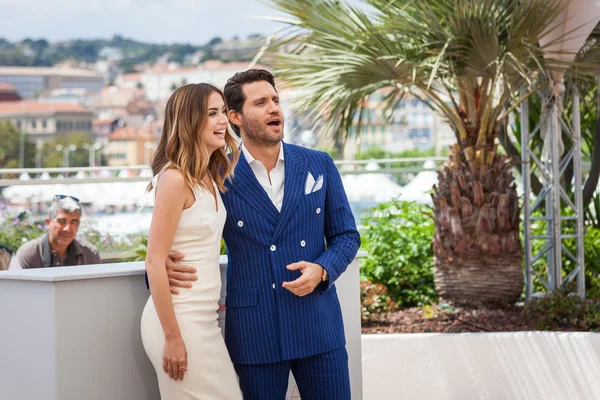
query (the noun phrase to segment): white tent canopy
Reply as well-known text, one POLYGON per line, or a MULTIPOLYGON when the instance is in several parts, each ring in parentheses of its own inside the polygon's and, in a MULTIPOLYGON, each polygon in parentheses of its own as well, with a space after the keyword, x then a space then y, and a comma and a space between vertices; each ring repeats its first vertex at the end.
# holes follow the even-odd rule
MULTIPOLYGON (((582 47, 592 31, 600 20, 600 2, 597 0, 569 0, 566 5, 563 11, 553 25, 553 29, 550 29, 540 40, 540 44, 546 47, 549 57, 558 59, 565 62, 571 62, 582 47)), ((553 71, 552 76, 555 84, 562 83, 564 73, 557 71, 553 71)))
POLYGON ((100 208, 108 206, 123 206, 127 205, 148 206, 153 206, 153 198, 151 194, 146 194, 147 182, 112 182, 105 183, 64 184, 60 183, 48 185, 20 185, 10 186, 4 189, 3 194, 6 198, 15 203, 24 202, 50 202, 56 194, 61 194, 70 195, 78 198, 84 203, 91 203, 100 208))
POLYGON ((374 173, 369 173, 356 175, 352 174, 347 174, 342 176, 343 184, 347 195, 350 202, 375 202, 377 203, 386 202, 398 197, 402 191, 402 187, 392 180, 388 174, 377 172, 380 168, 377 163, 368 163, 366 169, 374 173))
POLYGON ((432 205, 432 199, 429 193, 432 189, 434 184, 437 184, 438 180, 438 176, 436 172, 432 171, 422 171, 411 181, 403 187, 403 191, 399 198, 400 200, 417 202, 418 203, 432 205))

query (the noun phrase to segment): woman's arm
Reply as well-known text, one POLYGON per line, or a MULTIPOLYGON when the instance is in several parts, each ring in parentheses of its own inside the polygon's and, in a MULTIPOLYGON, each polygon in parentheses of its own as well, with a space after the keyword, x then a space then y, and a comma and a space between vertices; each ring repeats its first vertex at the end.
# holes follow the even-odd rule
POLYGON ((173 379, 183 379, 183 373, 179 368, 187 368, 187 356, 173 307, 165 263, 173 242, 179 220, 183 209, 193 204, 194 199, 192 191, 186 184, 183 177, 178 171, 171 169, 162 173, 156 188, 155 203, 148 239, 147 255, 145 262, 152 297, 165 337, 165 347, 163 357, 163 369, 173 379))

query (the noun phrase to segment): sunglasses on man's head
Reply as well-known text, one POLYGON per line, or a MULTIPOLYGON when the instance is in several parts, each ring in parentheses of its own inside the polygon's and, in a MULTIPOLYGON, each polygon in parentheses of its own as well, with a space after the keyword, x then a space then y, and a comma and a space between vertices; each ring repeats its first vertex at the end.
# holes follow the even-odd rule
POLYGON ((80 203, 80 200, 76 197, 68 195, 66 195, 58 194, 54 196, 53 201, 61 200, 65 198, 69 198, 73 200, 78 203, 80 203))

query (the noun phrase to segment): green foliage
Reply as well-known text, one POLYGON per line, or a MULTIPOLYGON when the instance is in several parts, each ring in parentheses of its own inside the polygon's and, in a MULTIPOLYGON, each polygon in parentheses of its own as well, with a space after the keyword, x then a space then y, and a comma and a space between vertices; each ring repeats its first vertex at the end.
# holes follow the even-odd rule
POLYGON ((94 62, 98 59, 98 55, 100 48, 101 44, 99 42, 93 41, 76 40, 70 43, 70 50, 73 54, 77 54, 79 59, 88 62, 94 62))
MULTIPOLYGON (((371 148, 371 149, 357 153, 354 157, 358 160, 380 159, 389 158, 399 158, 422 157, 432 157, 436 155, 434 149, 422 150, 416 148, 408 150, 401 152, 389 152, 382 148, 371 148)), ((392 164, 393 166, 402 167, 411 166, 415 163, 404 163, 392 164)))
MULTIPOLYGON (((148 234, 139 234, 132 237, 133 243, 130 248, 132 249, 129 256, 127 257, 126 261, 141 261, 145 260, 147 254, 148 240, 148 234)), ((226 255, 226 248, 225 243, 223 239, 221 239, 220 250, 221 255, 226 255)))
MULTIPOLYGON (((588 227, 584 237, 584 259, 586 282, 586 289, 587 297, 600 299, 600 227, 588 227)), ((574 244, 570 244, 570 251, 574 252, 574 244)), ((569 263, 572 264, 572 263, 569 259, 569 263)))
MULTIPOLYGON (((586 289, 586 294, 588 298, 600 298, 600 228, 593 226, 586 226, 584 238, 584 258, 586 289)), ((546 235, 547 225, 545 221, 537 220, 532 225, 532 232, 533 236, 546 235)), ((547 259, 544 255, 533 267, 542 278, 547 279, 547 259)), ((575 263, 563 252, 562 264, 563 266, 563 278, 569 274, 575 267, 575 263)), ((576 256, 576 243, 574 239, 564 239, 563 242, 567 250, 576 256)), ((540 251, 544 242, 539 240, 534 240, 532 244, 534 256, 540 251)), ((539 280, 534 279, 534 292, 546 292, 545 288, 539 280)), ((564 223, 566 226, 562 229, 563 234, 574 234, 574 228, 564 223)), ((535 216, 541 216, 541 213, 535 213, 535 216)), ((563 210, 563 214, 569 214, 563 210)))
MULTIPOLYGON (((69 167, 85 167, 89 166, 89 151, 83 146, 93 144, 93 139, 90 134, 83 132, 75 132, 67 135, 62 135, 51 141, 44 144, 42 151, 42 165, 45 167, 64 167, 64 156, 63 151, 56 150, 56 146, 59 145, 63 147, 71 145, 75 145, 77 149, 69 153, 69 167)), ((99 161, 100 152, 96 152, 96 160, 99 161)))
POLYGON ((526 314, 535 327, 540 330, 576 329, 586 331, 598 331, 600 328, 600 305, 597 299, 584 299, 570 294, 564 290, 560 290, 541 298, 532 300, 525 305, 525 310, 526 314))
POLYGON ((367 280, 361 280, 360 284, 361 298, 361 319, 363 323, 375 320, 378 314, 392 311, 395 305, 390 296, 386 287, 381 284, 375 284, 367 280))
POLYGON ((315 150, 317 150, 325 152, 335 160, 340 158, 340 154, 338 150, 339 149, 331 148, 318 148, 315 150))
POLYGON ((220 255, 226 255, 227 253, 226 245, 224 240, 222 239, 221 238, 220 249, 220 255))
POLYGON ((208 45, 210 46, 214 46, 223 42, 223 39, 220 37, 213 37, 213 38, 209 40, 208 45))
MULTIPOLYGON (((361 129, 372 100, 382 88, 386 89, 384 98, 380 101, 383 116, 390 120, 397 105, 407 93, 427 101, 427 105, 443 115, 460 138, 461 145, 476 144, 479 150, 484 144, 493 144, 497 125, 508 108, 520 101, 519 89, 532 86, 533 82, 546 83, 548 69, 559 65, 565 69, 565 63, 560 61, 561 51, 554 51, 539 40, 556 22, 563 9, 563 0, 531 0, 523 3, 516 0, 468 1, 441 0, 417 1, 364 0, 352 5, 341 1, 269 0, 269 4, 283 15, 272 18, 288 27, 272 45, 274 71, 292 87, 302 88, 306 94, 297 105, 300 112, 307 111, 322 123, 334 139, 350 135, 352 129, 361 129), (295 45, 288 51, 276 51, 291 44, 295 45)), ((579 75, 590 71, 578 65, 579 75)), ((560 34, 556 41, 565 40, 560 34)))
POLYGON ((46 233, 47 231, 45 223, 43 219, 37 220, 31 220, 29 215, 26 213, 22 213, 18 216, 12 218, 5 213, 5 204, 0 197, 0 244, 9 248, 13 253, 17 251, 20 246, 29 241, 39 237, 46 233))
MULTIPOLYGON (((211 51, 213 46, 221 42, 221 38, 215 37, 202 45, 194 45, 186 43, 162 44, 145 43, 125 38, 120 35, 115 35, 110 39, 79 39, 65 42, 49 43, 43 39, 36 40, 28 39, 13 43, 0 37, 0 65, 13 66, 51 66, 62 61, 69 60, 92 62, 98 61, 101 49, 105 47, 120 49, 124 57, 120 62, 120 66, 126 73, 134 72, 133 66, 142 63, 152 63, 162 56, 169 53, 169 61, 182 63, 186 55, 200 51, 204 51, 210 58, 214 57, 211 51)), ((235 62, 241 57, 234 57, 235 62)))
POLYGON ((35 62, 34 58, 24 55, 20 50, 12 49, 0 49, 0 65, 7 66, 33 66, 35 62))
POLYGON ((188 54, 193 54, 196 50, 198 48, 189 44, 175 44, 171 46, 170 52, 171 54, 168 61, 171 62, 176 62, 182 64, 185 56, 188 54))
POLYGON ((585 211, 585 218, 587 223, 596 228, 600 230, 600 191, 597 191, 585 211))
POLYGON ((21 139, 23 139, 24 151, 24 167, 27 168, 35 167, 35 144, 25 135, 21 138, 21 133, 9 122, 0 122, 0 168, 19 168, 19 155, 21 139))
POLYGON ((127 257, 126 261, 144 261, 147 255, 148 237, 146 234, 140 234, 135 236, 133 245, 131 247, 131 252, 129 257, 127 257))
POLYGON ((114 235, 107 233, 102 233, 89 224, 87 224, 84 220, 78 231, 78 236, 84 239, 95 246, 100 251, 123 251, 131 249, 136 242, 137 235, 133 235, 130 237, 126 237, 114 235))
POLYGON ((363 240, 364 249, 369 253, 361 268, 361 273, 363 277, 376 284, 384 284, 388 289, 391 297, 394 302, 403 307, 414 306, 420 306, 437 301, 437 294, 434 287, 433 274, 433 257, 432 240, 434 233, 434 227, 433 220, 424 213, 426 207, 410 202, 392 201, 375 207, 370 215, 363 222, 364 228, 361 233, 363 240))

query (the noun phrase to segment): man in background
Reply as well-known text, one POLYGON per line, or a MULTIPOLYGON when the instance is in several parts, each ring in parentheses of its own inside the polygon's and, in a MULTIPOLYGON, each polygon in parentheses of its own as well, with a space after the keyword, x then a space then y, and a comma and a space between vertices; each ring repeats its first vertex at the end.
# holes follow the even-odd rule
POLYGON ((75 238, 80 224, 82 210, 79 200, 75 197, 64 195, 55 195, 49 210, 49 216, 45 219, 48 227, 48 233, 21 246, 18 250, 16 256, 23 269, 81 265, 100 264, 101 260, 97 249, 92 245, 84 241, 80 241, 75 238))

